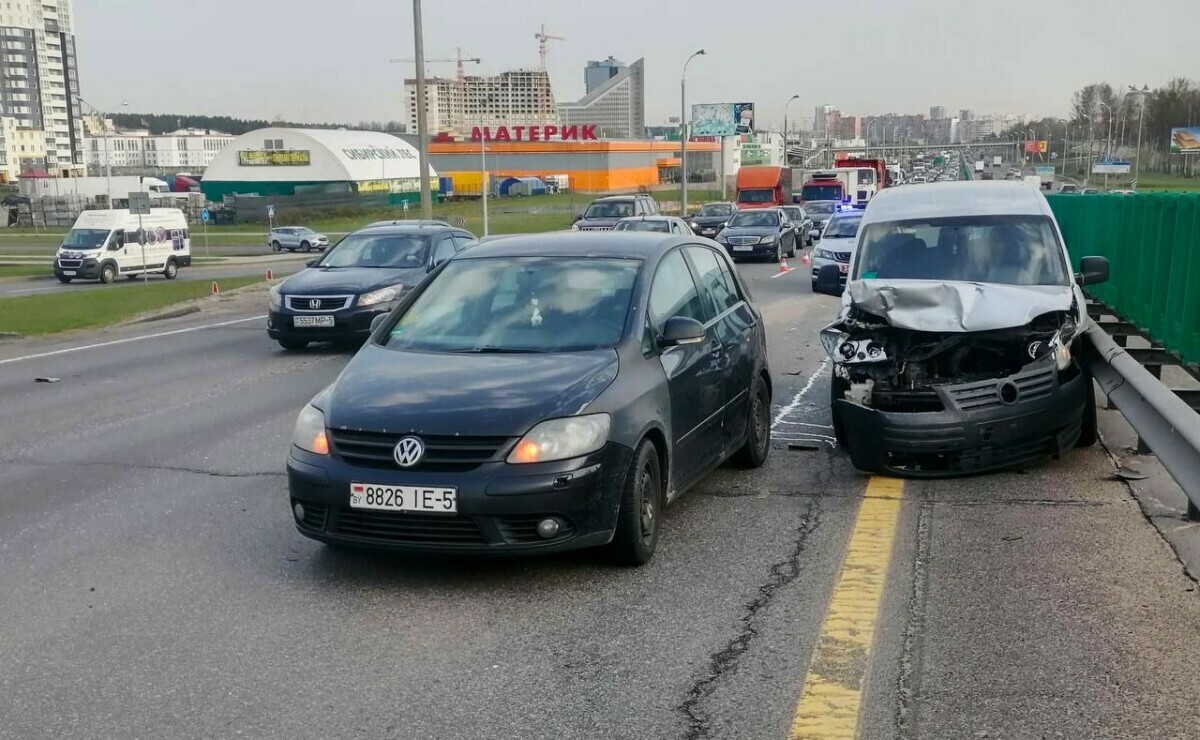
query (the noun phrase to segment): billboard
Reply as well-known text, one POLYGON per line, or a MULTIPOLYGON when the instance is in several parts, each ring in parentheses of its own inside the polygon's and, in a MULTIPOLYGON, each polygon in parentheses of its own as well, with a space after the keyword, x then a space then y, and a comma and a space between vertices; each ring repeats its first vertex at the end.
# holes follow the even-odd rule
POLYGON ((310 150, 244 150, 238 152, 238 162, 240 166, 306 166, 311 164, 310 150))
POLYGON ((1045 154, 1048 150, 1048 142, 1044 140, 1028 140, 1024 142, 1024 152, 1028 154, 1045 154))
POLYGON ((1130 174, 1132 166, 1130 162, 1119 160, 1101 160, 1094 164, 1092 168, 1092 174, 1130 174))
POLYGON ((771 163, 770 151, 761 144, 757 143, 747 142, 742 144, 740 151, 740 161, 741 165, 766 165, 771 163))
POLYGON ((1171 132, 1170 149, 1170 153, 1200 153, 1200 127, 1189 127, 1187 128, 1173 128, 1171 132))
POLYGON ((691 136, 731 136, 741 133, 749 133, 754 131, 754 103, 722 103, 720 104, 696 104, 692 106, 691 117, 691 136))

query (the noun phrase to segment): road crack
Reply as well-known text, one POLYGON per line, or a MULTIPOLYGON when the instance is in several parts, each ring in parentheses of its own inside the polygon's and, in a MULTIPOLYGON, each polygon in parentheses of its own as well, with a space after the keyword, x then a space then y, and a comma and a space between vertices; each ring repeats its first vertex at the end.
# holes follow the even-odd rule
POLYGON ((286 477, 286 472, 269 471, 231 472, 184 466, 152 465, 114 461, 82 461, 70 462, 64 461, 48 462, 36 460, 0 460, 0 464, 13 465, 24 465, 44 467, 60 467, 64 466, 83 467, 115 467, 125 469, 184 473, 219 478, 243 478, 286 477))
POLYGON ((698 740, 709 736, 709 718, 699 705, 714 692, 717 683, 726 675, 736 672, 740 659, 749 649, 753 641, 759 634, 759 616, 773 601, 781 589, 796 579, 800 573, 800 561, 811 535, 820 525, 819 499, 813 499, 803 515, 803 521, 796 531, 796 537, 788 556, 772 565, 764 583, 758 587, 757 596, 745 605, 737 634, 719 650, 709 655, 708 673, 691 684, 686 700, 675 708, 686 718, 687 729, 684 735, 685 740, 698 740))
POLYGON ((928 587, 928 568, 931 544, 931 523, 934 501, 926 497, 921 503, 918 512, 915 556, 913 561, 909 607, 901 648, 897 690, 898 698, 895 719, 898 740, 908 740, 914 736, 914 704, 920 689, 922 653, 918 644, 924 637, 928 587))

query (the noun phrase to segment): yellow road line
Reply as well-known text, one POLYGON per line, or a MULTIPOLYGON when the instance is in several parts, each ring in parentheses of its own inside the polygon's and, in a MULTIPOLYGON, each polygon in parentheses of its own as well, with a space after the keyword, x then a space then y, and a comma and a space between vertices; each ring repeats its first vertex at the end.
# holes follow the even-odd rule
POLYGON ((870 663, 870 652, 892 550, 903 491, 903 482, 893 478, 871 477, 857 516, 839 579, 831 597, 791 726, 790 740, 829 740, 835 738, 853 739, 857 734, 863 685, 870 663))

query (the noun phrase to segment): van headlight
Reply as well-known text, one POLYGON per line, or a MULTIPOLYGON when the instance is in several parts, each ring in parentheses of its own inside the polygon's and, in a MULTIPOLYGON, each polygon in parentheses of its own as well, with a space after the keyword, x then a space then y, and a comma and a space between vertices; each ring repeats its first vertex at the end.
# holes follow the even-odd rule
POLYGON ((507 463, 520 464, 539 463, 579 457, 599 450, 607 441, 611 420, 610 416, 604 413, 548 420, 540 423, 523 436, 507 458, 507 463))
POLYGON ((358 300, 358 306, 367 306, 390 302, 397 300, 404 290, 404 285, 399 285, 390 286, 375 290, 361 295, 358 300))
POLYGON ((282 284, 277 284, 279 285, 272 286, 269 291, 270 301, 270 306, 278 308, 282 307, 283 303, 282 293, 281 292, 282 284))
POLYGON ((1060 345, 1055 348, 1054 354, 1057 371, 1063 371, 1071 364, 1071 351, 1069 345, 1060 345))
POLYGON ((294 429, 292 444, 309 452, 320 455, 329 455, 329 446, 323 413, 313 405, 307 404, 299 414, 294 429))

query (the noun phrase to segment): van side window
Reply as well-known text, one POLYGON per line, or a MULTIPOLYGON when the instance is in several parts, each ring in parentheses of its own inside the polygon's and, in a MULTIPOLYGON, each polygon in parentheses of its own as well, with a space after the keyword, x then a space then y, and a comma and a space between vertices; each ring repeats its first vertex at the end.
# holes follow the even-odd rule
POLYGON ((113 233, 111 244, 114 249, 123 247, 126 240, 124 229, 116 229, 113 233))

